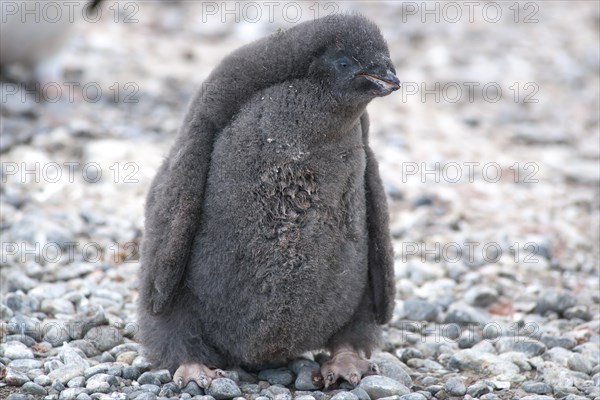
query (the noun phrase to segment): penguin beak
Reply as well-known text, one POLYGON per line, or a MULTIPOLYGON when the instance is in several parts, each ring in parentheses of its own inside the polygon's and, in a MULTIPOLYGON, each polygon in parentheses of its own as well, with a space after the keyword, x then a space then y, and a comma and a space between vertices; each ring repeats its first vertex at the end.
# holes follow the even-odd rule
POLYGON ((376 94, 380 96, 385 96, 396 90, 400 89, 400 82, 396 75, 390 70, 386 70, 385 72, 372 72, 368 71, 359 73, 358 75, 363 77, 377 86, 376 94))

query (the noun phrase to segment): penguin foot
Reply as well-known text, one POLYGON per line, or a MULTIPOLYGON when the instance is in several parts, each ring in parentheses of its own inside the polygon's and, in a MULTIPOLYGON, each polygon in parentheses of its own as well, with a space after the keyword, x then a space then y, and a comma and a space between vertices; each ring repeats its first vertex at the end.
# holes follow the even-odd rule
POLYGON ((205 365, 200 363, 191 363, 189 364, 182 364, 176 371, 173 377, 173 381, 181 388, 185 388, 190 381, 195 381, 199 387, 204 388, 209 387, 213 379, 225 377, 225 371, 218 369, 211 369, 205 365))
POLYGON ((322 365, 321 370, 321 374, 325 389, 336 383, 340 377, 353 385, 357 385, 363 376, 379 374, 379 370, 376 364, 362 358, 354 349, 347 347, 342 347, 333 353, 333 357, 322 365))

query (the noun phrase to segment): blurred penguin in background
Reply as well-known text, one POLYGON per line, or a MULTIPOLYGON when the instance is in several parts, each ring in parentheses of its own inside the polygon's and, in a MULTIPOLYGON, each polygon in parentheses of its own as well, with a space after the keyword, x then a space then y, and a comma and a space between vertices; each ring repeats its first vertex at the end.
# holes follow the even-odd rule
POLYGON ((97 8, 102 0, 83 0, 79 4, 60 2, 51 2, 35 0, 23 1, 1 1, 0 36, 0 67, 3 71, 8 67, 19 66, 22 72, 17 75, 17 80, 37 81, 41 84, 59 80, 62 74, 62 67, 59 60, 59 53, 67 41, 75 23, 82 18, 84 14, 94 16, 97 8))

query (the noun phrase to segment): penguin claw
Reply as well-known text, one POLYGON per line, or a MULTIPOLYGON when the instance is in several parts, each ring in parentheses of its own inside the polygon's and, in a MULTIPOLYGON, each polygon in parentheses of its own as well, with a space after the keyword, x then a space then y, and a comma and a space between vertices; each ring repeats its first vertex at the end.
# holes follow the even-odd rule
POLYGON ((330 360, 324 363, 321 369, 321 376, 322 374, 325 390, 332 386, 341 378, 353 385, 358 385, 363 376, 378 374, 379 370, 376 364, 368 361, 362 358, 354 351, 343 351, 334 354, 330 360))
POLYGON ((220 370, 221 369, 212 370, 204 364, 198 363, 192 363, 188 364, 182 364, 176 371, 173 377, 173 381, 181 388, 186 387, 190 381, 195 381, 199 387, 204 388, 209 387, 213 379, 224 376, 224 371, 220 370))

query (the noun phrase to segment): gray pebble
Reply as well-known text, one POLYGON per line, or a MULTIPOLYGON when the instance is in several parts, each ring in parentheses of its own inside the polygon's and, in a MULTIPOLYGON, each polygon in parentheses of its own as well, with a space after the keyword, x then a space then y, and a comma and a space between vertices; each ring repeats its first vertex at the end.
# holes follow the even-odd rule
POLYGON ((404 370, 402 362, 392 354, 383 352, 379 352, 372 355, 371 361, 376 363, 378 365, 381 375, 385 376, 401 383, 408 388, 412 387, 413 382, 411 378, 405 370, 404 370))
POLYGON ((537 356, 543 354, 546 350, 546 346, 541 342, 537 340, 529 338, 523 337, 501 337, 495 344, 496 349, 499 353, 503 353, 511 351, 515 351, 523 353, 531 357, 537 356))
POLYGON ((93 376, 88 379, 86 383, 86 388, 90 392, 94 393, 96 392, 103 393, 107 393, 110 391, 110 387, 118 384, 118 380, 113 375, 105 374, 100 373, 93 376))
POLYGON ((136 381, 142 385, 147 384, 160 385, 161 383, 160 379, 152 372, 144 372, 136 381))
POLYGON ((453 396, 464 396, 467 390, 466 386, 462 379, 455 377, 447 380, 444 384, 444 388, 449 395, 453 396))
POLYGON ((469 386, 467 390, 467 394, 471 396, 476 398, 481 396, 485 394, 493 392, 494 387, 493 386, 490 382, 486 381, 479 381, 469 386))
POLYGON ((67 387, 72 388, 76 388, 85 387, 85 383, 86 381, 84 377, 82 376, 77 376, 68 381, 67 386, 67 387))
POLYGON ((26 393, 39 396, 45 396, 47 393, 45 388, 33 382, 26 382, 22 387, 23 391, 26 393))
POLYGON ((420 393, 411 393, 399 397, 400 400, 427 400, 427 397, 424 395, 420 393))
POLYGON ((4 351, 4 357, 12 360, 25 359, 33 359, 34 357, 33 352, 26 345, 19 341, 13 341, 7 342, 2 344, 1 347, 4 351))
POLYGON ((28 347, 30 347, 36 344, 36 340, 31 337, 25 334, 15 334, 11 335, 7 335, 2 342, 6 343, 14 341, 18 341, 22 343, 28 347))
POLYGON ((296 396, 295 395, 294 400, 316 400, 314 396, 310 395, 301 395, 300 396, 296 396))
MULTIPOLYGON (((181 393, 179 397, 179 399, 184 400, 188 400, 192 398, 192 396, 190 394, 186 393, 181 393)), ((240 399, 247 400, 243 398, 242 398, 240 399)), ((241 398, 237 398, 235 399, 239 399, 241 398)))
POLYGON ((116 365, 112 365, 107 371, 107 374, 120 377, 122 376, 123 367, 122 365, 114 364, 116 365))
POLYGON ((84 339, 85 339, 93 343, 96 348, 101 352, 109 350, 122 343, 124 338, 117 328, 110 326, 104 326, 98 326, 91 329, 85 334, 84 339))
POLYGON ((144 392, 135 397, 135 400, 156 400, 157 398, 156 394, 155 394, 151 392, 144 392))
POLYGON ((367 392, 372 400, 397 395, 402 395, 410 393, 410 391, 406 386, 399 382, 387 377, 374 375, 375 376, 368 376, 362 379, 358 386, 359 387, 367 392))
POLYGON ((471 324, 482 326, 486 325, 491 321, 483 312, 465 304, 459 304, 457 305, 453 305, 451 311, 450 309, 443 320, 447 324, 470 325, 471 324))
POLYGON ((37 384, 41 386, 48 386, 52 383, 51 382, 50 378, 46 375, 40 375, 36 377, 35 377, 33 381, 37 384))
POLYGON ((350 391, 352 393, 360 400, 370 400, 370 397, 368 393, 363 389, 359 387, 357 387, 350 391))
POLYGON ((498 300, 498 294, 497 290, 492 287, 486 286, 479 286, 479 285, 471 288, 466 291, 463 297, 466 303, 476 307, 487 307, 494 303, 498 300))
POLYGON ((56 380, 52 383, 51 388, 59 392, 62 392, 64 389, 65 391, 65 386, 58 380, 56 380))
POLYGON ((260 371, 258 375, 258 379, 267 381, 271 384, 277 384, 281 385, 286 386, 290 384, 294 381, 294 376, 290 370, 286 368, 281 368, 279 369, 268 369, 260 371))
POLYGON ((568 359, 567 364, 568 368, 574 371, 580 372, 590 375, 594 366, 592 361, 577 353, 575 353, 568 359))
POLYGON ((8 400, 29 400, 28 395, 24 394, 16 393, 12 393, 5 399, 8 400))
POLYGON ((321 391, 313 391, 312 394, 315 398, 317 400, 330 400, 331 396, 321 391))
POLYGON ((91 400, 92 398, 91 396, 86 393, 79 393, 81 394, 77 395, 76 400, 91 400))
POLYGON ((97 356, 100 353, 93 344, 86 340, 80 339, 76 340, 74 340, 70 342, 69 341, 69 345, 82 351, 82 352, 85 356, 89 358, 97 356))
MULTIPOLYGON (((115 362, 116 360, 114 356, 108 352, 103 352, 101 356, 100 361, 103 363, 111 362, 115 362)), ((149 367, 148 369, 150 369, 149 367)))
POLYGON ((485 394, 479 397, 479 400, 500 400, 500 397, 497 395, 493 393, 487 393, 489 394, 485 394))
POLYGON ((291 361, 288 365, 288 367, 294 374, 299 375, 300 371, 305 368, 308 368, 316 371, 320 370, 320 365, 315 361, 303 358, 298 358, 291 361))
POLYGON ((124 379, 131 380, 136 380, 140 375, 140 371, 135 367, 129 366, 122 368, 122 375, 121 375, 124 379))
POLYGON ((588 306, 579 305, 577 306, 571 307, 567 309, 563 312, 564 317, 568 319, 580 319, 586 321, 590 321, 593 317, 589 310, 588 306))
POLYGON ((247 394, 259 394, 261 390, 261 388, 259 385, 251 383, 244 383, 239 386, 242 393, 247 394))
POLYGON ((417 299, 409 299, 403 302, 403 317, 409 320, 414 321, 435 321, 439 313, 439 309, 438 306, 425 300, 417 299))
POLYGON ((155 376, 159 379, 161 383, 166 383, 171 381, 172 379, 169 370, 165 369, 160 369, 162 370, 157 370, 153 372, 155 376))
MULTIPOLYGON (((185 388, 181 389, 181 392, 190 394, 192 396, 200 396, 204 394, 204 390, 198 386, 198 384, 194 381, 190 381, 185 388)), ((255 392, 258 393, 259 391, 255 392)))
POLYGON ((432 399, 433 397, 433 396, 429 391, 423 390, 419 390, 421 391, 414 392, 420 394, 428 400, 432 399))
POLYGON ((545 344, 548 349, 556 347, 561 347, 570 350, 574 348, 578 344, 574 339, 567 337, 563 337, 547 335, 542 335, 540 341, 545 344))
POLYGON ((331 400, 358 400, 358 397, 353 393, 344 391, 340 391, 331 397, 331 400))
POLYGON ((527 396, 521 397, 520 400, 553 400, 554 398, 549 396, 541 395, 529 395, 527 396))
POLYGON ((53 370, 47 375, 52 381, 59 380, 61 383, 66 384, 73 378, 81 376, 84 372, 84 368, 76 366, 73 367, 69 366, 66 366, 53 370))
POLYGON ((25 383, 30 381, 26 374, 8 367, 6 370, 6 374, 4 378, 4 380, 8 385, 15 386, 21 386, 25 383))
POLYGON ((131 366, 136 368, 141 372, 145 372, 151 369, 152 366, 150 362, 143 356, 139 356, 134 359, 134 360, 131 365, 131 366))
POLYGON ((85 388, 69 388, 60 392, 59 399, 60 400, 75 400, 79 394, 83 393, 87 393, 85 388))
POLYGON ((320 388, 315 386, 312 378, 314 374, 318 373, 319 369, 315 370, 313 366, 308 366, 308 365, 301 368, 298 373, 294 385, 296 390, 315 390, 320 388))
POLYGON ((7 365, 14 369, 19 371, 26 372, 30 370, 42 368, 44 364, 40 360, 30 359, 17 359, 12 361, 7 365))
POLYGON ((83 375, 86 379, 94 375, 101 373, 106 373, 110 367, 110 364, 106 363, 102 363, 104 364, 99 364, 95 366, 90 367, 85 370, 83 375))
POLYGON ((436 395, 439 391, 443 390, 443 386, 441 385, 430 385, 425 388, 425 390, 429 392, 433 395, 436 395))
POLYGON ((548 384, 544 382, 525 381, 521 386, 521 389, 526 392, 528 393, 543 394, 547 394, 552 393, 552 387, 548 384))
POLYGON ((413 348, 410 347, 406 348, 400 349, 396 351, 396 354, 400 360, 406 363, 409 359, 418 358, 423 358, 423 354, 420 350, 413 348))
POLYGON ((241 391, 237 385, 233 380, 226 378, 219 378, 212 380, 211 384, 206 390, 206 394, 213 396, 216 400, 230 399, 241 395, 241 391))
POLYGON ((537 300, 534 312, 541 314, 544 314, 548 312, 555 312, 562 314, 567 309, 576 305, 578 300, 571 294, 563 290, 555 289, 548 289, 541 293, 537 300))
POLYGON ((140 389, 144 391, 145 392, 150 392, 156 395, 160 392, 160 387, 159 385, 151 384, 144 384, 140 386, 140 389))
POLYGON ((62 298, 56 299, 46 299, 42 300, 41 305, 41 310, 46 313, 50 315, 61 314, 75 314, 75 309, 74 304, 67 300, 62 298))

